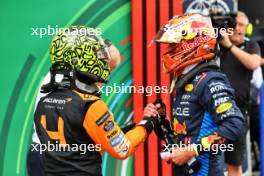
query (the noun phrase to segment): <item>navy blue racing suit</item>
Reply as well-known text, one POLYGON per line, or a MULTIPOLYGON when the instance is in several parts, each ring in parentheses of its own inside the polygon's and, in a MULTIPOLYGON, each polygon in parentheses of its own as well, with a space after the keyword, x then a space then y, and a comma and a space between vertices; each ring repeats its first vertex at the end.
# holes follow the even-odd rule
MULTIPOLYGON (((244 135, 244 118, 234 100, 234 91, 225 75, 217 71, 208 71, 206 72, 202 72, 192 78, 180 89, 174 91, 173 98, 172 127, 182 143, 187 144, 196 144, 199 155, 195 158, 200 161, 201 161, 202 165, 198 172, 193 175, 203 176, 208 175, 218 176, 223 175, 223 168, 220 162, 220 151, 232 150, 232 141, 235 141, 244 135)), ((174 175, 184 175, 182 171, 182 166, 173 165, 173 169, 174 175)))

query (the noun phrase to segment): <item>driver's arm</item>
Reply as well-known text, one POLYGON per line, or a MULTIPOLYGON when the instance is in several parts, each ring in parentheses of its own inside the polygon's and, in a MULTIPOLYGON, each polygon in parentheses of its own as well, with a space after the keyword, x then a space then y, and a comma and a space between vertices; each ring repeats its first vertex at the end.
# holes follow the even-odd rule
POLYGON ((83 124, 86 131, 92 139, 96 144, 101 144, 102 149, 104 150, 114 157, 118 159, 124 159, 131 155, 139 144, 143 143, 147 136, 147 134, 151 132, 154 126, 152 120, 155 118, 147 118, 143 121, 142 125, 137 126, 125 134, 122 131, 116 122, 115 122, 113 114, 109 110, 105 103, 101 100, 98 100, 92 104, 87 111, 83 124))

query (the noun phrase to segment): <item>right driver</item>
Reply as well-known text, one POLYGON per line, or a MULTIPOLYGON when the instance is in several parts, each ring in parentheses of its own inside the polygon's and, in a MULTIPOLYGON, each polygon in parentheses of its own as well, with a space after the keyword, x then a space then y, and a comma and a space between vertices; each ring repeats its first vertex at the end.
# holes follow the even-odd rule
MULTIPOLYGON (((212 26, 211 19, 198 14, 186 14, 188 15, 178 16, 173 18, 163 27, 159 31, 155 39, 156 42, 168 44, 168 49, 163 55, 162 60, 164 67, 165 73, 172 75, 171 91, 173 100, 172 115, 171 123, 166 122, 168 126, 177 138, 179 143, 165 159, 169 162, 173 162, 173 175, 196 175, 203 176, 207 175, 220 176, 224 175, 224 168, 221 162, 221 151, 233 150, 232 143, 240 138, 244 133, 244 118, 234 100, 234 90, 230 85, 226 75, 219 71, 217 52, 218 52, 216 37, 212 26), (186 173, 186 164, 195 157, 201 164, 199 169, 194 174, 186 173)), ((145 109, 145 115, 157 112, 151 103, 145 109)), ((157 134, 164 139, 164 135, 162 129, 156 129, 157 134)))

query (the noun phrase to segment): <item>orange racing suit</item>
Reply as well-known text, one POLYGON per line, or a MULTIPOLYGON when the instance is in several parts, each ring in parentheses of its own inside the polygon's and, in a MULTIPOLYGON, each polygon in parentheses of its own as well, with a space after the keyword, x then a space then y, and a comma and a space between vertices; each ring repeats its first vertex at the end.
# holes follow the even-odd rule
POLYGON ((147 136, 152 130, 154 126, 154 118, 145 118, 142 123, 129 131, 125 135, 123 132, 115 121, 113 115, 109 110, 105 103, 97 96, 85 93, 82 93, 69 89, 57 90, 53 91, 46 96, 41 98, 36 109, 34 119, 36 126, 36 130, 42 145, 58 144, 60 146, 56 149, 65 149, 67 145, 67 151, 47 150, 44 151, 45 164, 45 174, 48 175, 101 175, 101 160, 102 149, 114 157, 118 159, 124 159, 131 155, 139 144, 143 143, 147 136), (87 147, 88 151, 82 153, 75 148, 83 145, 84 143, 87 147), (94 147, 90 147, 93 143, 94 147))

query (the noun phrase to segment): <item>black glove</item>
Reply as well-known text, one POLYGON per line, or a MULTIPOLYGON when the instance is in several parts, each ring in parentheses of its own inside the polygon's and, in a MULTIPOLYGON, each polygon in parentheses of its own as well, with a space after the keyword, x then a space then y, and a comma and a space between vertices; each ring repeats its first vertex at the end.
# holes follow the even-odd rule
POLYGON ((145 117, 139 122, 139 126, 143 126, 147 131, 147 135, 149 135, 157 124, 158 119, 157 118, 149 117, 145 117))
POLYGON ((135 127, 137 125, 133 122, 130 123, 120 127, 124 134, 125 133, 126 133, 135 127))

